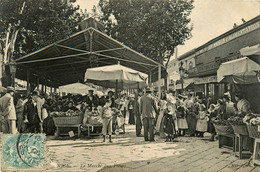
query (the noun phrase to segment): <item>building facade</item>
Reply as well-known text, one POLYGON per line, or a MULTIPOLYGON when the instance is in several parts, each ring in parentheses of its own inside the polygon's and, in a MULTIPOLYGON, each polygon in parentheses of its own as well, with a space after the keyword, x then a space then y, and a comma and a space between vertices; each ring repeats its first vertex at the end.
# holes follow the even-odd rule
POLYGON ((217 71, 221 63, 222 63, 236 59, 241 58, 240 49, 253 46, 260 44, 260 16, 258 16, 236 27, 221 35, 198 47, 184 54, 178 58, 179 64, 182 62, 187 74, 184 78, 184 83, 186 79, 190 79, 194 84, 193 91, 194 89, 195 94, 198 94, 204 97, 212 96, 215 101, 218 97, 222 97, 224 93, 228 91, 232 93, 232 85, 230 84, 217 83, 217 71))

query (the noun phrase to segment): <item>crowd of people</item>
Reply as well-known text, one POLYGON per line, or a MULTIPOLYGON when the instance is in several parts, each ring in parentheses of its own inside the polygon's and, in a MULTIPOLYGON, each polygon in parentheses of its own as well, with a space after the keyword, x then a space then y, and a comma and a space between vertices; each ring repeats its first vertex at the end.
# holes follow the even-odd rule
POLYGON ((232 114, 250 113, 250 103, 238 93, 235 94, 235 102, 232 102, 230 94, 223 95, 215 104, 210 96, 204 100, 191 94, 185 95, 173 93, 162 93, 161 99, 148 88, 144 90, 139 90, 133 94, 123 94, 115 95, 114 91, 110 91, 106 94, 94 94, 93 90, 89 91, 88 95, 73 95, 69 94, 65 96, 61 96, 57 93, 49 95, 41 94, 37 91, 33 91, 27 98, 25 95, 19 95, 14 103, 13 97, 15 93, 14 88, 8 87, 5 95, 0 98, 0 107, 1 127, 2 133, 39 133, 44 132, 47 134, 54 134, 55 130, 55 126, 51 116, 51 112, 58 111, 68 112, 68 110, 85 112, 100 109, 100 115, 103 122, 102 132, 104 143, 107 133, 109 136, 109 142, 112 142, 112 134, 115 133, 116 125, 115 114, 120 114, 125 120, 128 115, 129 122, 123 121, 131 125, 136 125, 136 136, 143 137, 145 141, 155 141, 155 133, 162 137, 166 137, 166 141, 174 141, 174 138, 181 136, 191 136, 204 137, 205 132, 211 133, 210 141, 214 141, 216 133, 212 120, 215 118, 222 120, 226 119, 232 114), (142 136, 141 132, 143 127, 144 133, 142 136))
POLYGON ((139 121, 139 124, 136 124, 136 135, 140 137, 142 123, 144 127, 144 137, 145 141, 154 141, 154 133, 156 133, 161 137, 166 137, 166 142, 170 141, 174 141, 174 138, 185 135, 193 137, 195 136, 200 137, 204 137, 204 133, 207 132, 211 133, 210 141, 214 141, 215 136, 216 132, 213 122, 214 119, 223 120, 227 120, 231 115, 242 114, 247 114, 251 112, 250 107, 250 103, 239 93, 234 93, 235 102, 231 102, 231 95, 226 93, 223 97, 218 99, 215 104, 210 96, 206 99, 189 94, 185 96, 181 94, 163 93, 160 100, 155 96, 152 93, 149 89, 146 89, 145 95, 141 91, 138 99, 138 103, 139 109, 136 113, 136 121, 139 121), (150 138, 147 136, 150 135, 150 138))
MULTIPOLYGON (((112 101, 110 107, 116 112, 121 114, 125 118, 127 113, 129 113, 129 124, 135 124, 134 118, 133 107, 134 95, 126 96, 126 94, 121 94, 116 98, 113 91, 109 91, 107 95, 103 94, 94 94, 94 90, 89 90, 88 94, 84 96, 80 95, 74 95, 70 94, 63 96, 58 95, 60 94, 54 93, 49 95, 41 93, 41 95, 38 91, 34 91, 27 97, 22 94, 16 95, 14 88, 8 87, 5 95, 0 98, 0 103, 1 129, 3 133, 39 133, 44 132, 47 134, 53 134, 55 131, 55 126, 51 116, 51 112, 81 111, 83 114, 87 111, 92 111, 96 110, 100 107, 105 109, 108 100, 112 101)), ((113 134, 115 131, 114 126, 113 128, 113 134)), ((113 123, 116 121, 113 117, 113 123)))

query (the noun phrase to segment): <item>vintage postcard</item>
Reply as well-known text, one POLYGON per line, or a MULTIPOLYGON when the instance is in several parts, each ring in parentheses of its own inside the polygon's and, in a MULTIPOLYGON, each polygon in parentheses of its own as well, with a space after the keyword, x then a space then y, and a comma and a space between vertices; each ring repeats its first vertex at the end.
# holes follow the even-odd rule
POLYGON ((1 171, 88 172, 162 172, 260 172, 260 20, 260 0, 254 0, 0 0, 0 119, 1 145, 1 171))

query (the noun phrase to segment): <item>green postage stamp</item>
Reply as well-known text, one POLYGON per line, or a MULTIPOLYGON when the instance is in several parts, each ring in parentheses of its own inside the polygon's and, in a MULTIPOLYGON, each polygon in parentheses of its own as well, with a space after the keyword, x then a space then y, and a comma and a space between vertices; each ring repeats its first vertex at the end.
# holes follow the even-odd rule
POLYGON ((2 137, 2 151, 1 164, 1 168, 3 171, 14 170, 34 170, 32 171, 39 170, 44 170, 45 168, 46 159, 45 138, 45 134, 3 134, 2 137))

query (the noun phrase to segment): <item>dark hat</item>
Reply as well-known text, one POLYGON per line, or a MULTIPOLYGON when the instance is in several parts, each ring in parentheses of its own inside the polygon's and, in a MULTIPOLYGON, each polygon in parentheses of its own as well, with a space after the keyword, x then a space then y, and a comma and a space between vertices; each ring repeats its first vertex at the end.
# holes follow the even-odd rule
POLYGON ((242 99, 244 95, 240 92, 235 92, 235 94, 234 95, 240 99, 242 99))
POLYGON ((223 98, 224 100, 224 98, 228 100, 229 100, 229 96, 228 95, 224 95, 223 98))
POLYGON ((146 89, 146 93, 151 93, 151 90, 148 86, 146 89))
POLYGON ((15 92, 15 89, 13 87, 9 86, 7 88, 7 92, 15 92))
POLYGON ((39 92, 37 91, 33 91, 32 94, 32 96, 39 96, 39 92))
POLYGON ((107 103, 111 103, 113 101, 110 99, 106 99, 105 102, 107 103))

